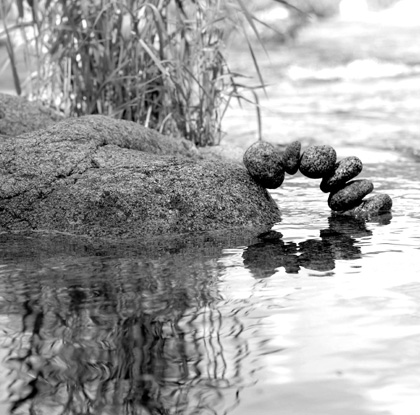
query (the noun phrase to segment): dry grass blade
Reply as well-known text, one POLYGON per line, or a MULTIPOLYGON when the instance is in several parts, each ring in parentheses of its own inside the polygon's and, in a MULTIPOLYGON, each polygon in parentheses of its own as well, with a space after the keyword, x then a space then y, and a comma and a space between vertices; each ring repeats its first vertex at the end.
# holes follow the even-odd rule
POLYGON ((253 49, 252 44, 249 39, 249 38, 245 32, 245 37, 250 54, 255 68, 256 69, 259 81, 264 90, 264 91, 266 95, 266 90, 265 85, 262 74, 260 70, 260 68, 258 64, 258 61, 255 54, 253 49))
POLYGON ((10 61, 10 66, 12 71, 13 79, 14 84, 17 95, 21 95, 22 91, 17 67, 17 63, 14 51, 13 45, 9 31, 7 27, 7 22, 4 22, 5 31, 6 37, 6 47, 10 61))
POLYGON ((143 39, 139 39, 139 43, 145 50, 149 56, 153 61, 159 69, 163 76, 168 76, 168 74, 165 68, 162 64, 162 63, 156 55, 155 57, 155 55, 149 46, 145 43, 143 39))
POLYGON ((265 50, 264 46, 264 43, 261 38, 257 29, 254 23, 255 18, 250 12, 243 2, 242 0, 237 0, 238 4, 239 4, 244 15, 246 19, 256 36, 260 43, 263 47, 265 50))

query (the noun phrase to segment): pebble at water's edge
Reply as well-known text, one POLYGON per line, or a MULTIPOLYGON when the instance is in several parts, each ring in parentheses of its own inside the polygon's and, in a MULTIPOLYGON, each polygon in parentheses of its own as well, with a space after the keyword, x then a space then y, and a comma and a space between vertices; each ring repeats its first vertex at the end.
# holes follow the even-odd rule
POLYGON ((392 201, 391 197, 387 194, 377 194, 367 199, 362 201, 362 202, 359 206, 355 208, 353 213, 356 215, 362 215, 366 214, 369 215, 373 215, 378 214, 382 212, 387 212, 391 210, 392 206, 392 201))
POLYGON ((349 182, 342 188, 334 192, 331 192, 328 200, 328 204, 331 209, 335 211, 345 211, 354 208, 358 206, 362 203, 362 199, 368 194, 372 192, 374 187, 373 183, 369 180, 363 179, 358 180, 354 180, 349 182))
POLYGON ((302 174, 307 177, 315 179, 322 178, 330 174, 334 169, 336 161, 336 151, 331 146, 325 145, 319 146, 311 146, 306 149, 301 156, 299 169, 302 174))
POLYGON ((350 180, 354 178, 362 171, 363 165, 360 159, 354 156, 343 158, 340 162, 336 163, 335 168, 332 174, 323 178, 320 185, 320 189, 325 193, 331 192, 337 190, 341 188, 350 180))
POLYGON ((269 143, 261 141, 258 141, 249 147, 244 154, 243 161, 245 166, 252 177, 255 181, 265 188, 272 189, 278 188, 284 182, 284 174, 283 159, 282 155, 274 146, 269 143))

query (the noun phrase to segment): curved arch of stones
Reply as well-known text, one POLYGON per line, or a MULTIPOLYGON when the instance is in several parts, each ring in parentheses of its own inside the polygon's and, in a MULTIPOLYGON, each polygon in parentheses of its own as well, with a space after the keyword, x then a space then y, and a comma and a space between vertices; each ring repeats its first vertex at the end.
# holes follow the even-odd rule
POLYGON ((244 164, 253 179, 269 190, 277 188, 284 182, 285 173, 292 175, 300 171, 304 176, 314 179, 321 179, 320 188, 324 193, 329 193, 328 204, 333 211, 344 213, 350 213, 357 216, 377 214, 389 211, 393 205, 390 195, 378 193, 366 199, 364 198, 373 191, 374 185, 370 180, 362 179, 352 180, 362 172, 363 165, 359 158, 353 156, 347 157, 337 162, 337 155, 333 147, 327 145, 311 146, 301 153, 301 144, 298 140, 290 143, 281 154, 272 144, 262 141, 258 141, 249 147, 246 151, 243 158, 244 164))

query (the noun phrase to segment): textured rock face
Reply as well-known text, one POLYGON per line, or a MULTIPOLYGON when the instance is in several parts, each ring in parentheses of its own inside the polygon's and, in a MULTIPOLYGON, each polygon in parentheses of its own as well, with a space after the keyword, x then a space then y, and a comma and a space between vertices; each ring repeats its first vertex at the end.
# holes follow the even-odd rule
POLYGON ((46 108, 36 103, 30 102, 23 98, 7 94, 0 94, 0 136, 15 136, 29 132, 45 128, 62 119, 61 116, 46 108))
POLYGON ((373 191, 374 187, 373 183, 371 181, 364 179, 354 180, 347 183, 344 187, 339 190, 335 192, 330 193, 328 200, 328 204, 331 209, 335 211, 345 211, 353 208, 361 204, 364 197, 373 191))
POLYGON ((319 146, 311 146, 306 149, 301 156, 299 169, 301 173, 307 177, 315 179, 322 178, 327 175, 334 170, 334 168, 336 161, 336 152, 331 146, 325 145, 319 146))
POLYGON ((267 142, 259 141, 250 146, 245 153, 243 159, 244 164, 253 178, 265 188, 274 189, 278 188, 284 182, 284 171, 282 154, 276 150, 274 146, 267 142))
POLYGON ((356 177, 362 171, 363 165, 360 159, 354 156, 350 156, 336 163, 334 172, 329 176, 323 178, 320 185, 320 189, 326 193, 334 191, 339 189, 345 185, 348 181, 356 177))
POLYGON ((232 164, 198 159, 195 148, 188 141, 171 139, 130 122, 120 121, 101 116, 88 116, 82 118, 65 120, 46 129, 0 141, 0 231, 27 230, 44 230, 99 237, 128 238, 165 234, 176 234, 193 231, 214 231, 241 227, 248 228, 268 227, 279 220, 279 210, 267 191, 256 183, 243 167, 232 164))
POLYGON ((286 173, 292 175, 296 174, 299 168, 300 159, 301 145, 300 141, 294 141, 287 146, 283 154, 283 162, 284 168, 286 173))
POLYGON ((381 194, 379 193, 363 201, 360 205, 355 208, 353 213, 357 216, 366 216, 379 214, 382 212, 388 212, 391 210, 393 202, 390 196, 386 194, 381 194))

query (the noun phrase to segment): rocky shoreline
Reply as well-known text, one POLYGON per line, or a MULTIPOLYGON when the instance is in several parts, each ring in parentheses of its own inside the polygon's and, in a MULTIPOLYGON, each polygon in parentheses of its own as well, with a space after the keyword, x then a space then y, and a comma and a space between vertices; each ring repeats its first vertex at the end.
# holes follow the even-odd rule
POLYGON ((39 105, 28 102, 21 98, 0 94, 0 232, 59 232, 72 235, 116 239, 131 239, 201 232, 222 232, 236 229, 265 231, 280 220, 280 209, 267 190, 279 187, 283 183, 286 173, 292 175, 299 171, 308 178, 321 179, 320 190, 329 194, 328 203, 333 212, 356 216, 368 216, 391 210, 392 200, 388 195, 377 194, 370 198, 364 199, 374 188, 369 180, 353 180, 362 170, 362 163, 355 155, 337 162, 336 151, 331 146, 310 146, 302 152, 300 141, 293 141, 281 152, 271 144, 261 141, 254 144, 243 154, 243 163, 239 161, 237 151, 230 154, 212 149, 198 150, 190 141, 165 136, 134 123, 99 115, 64 119, 39 105))
POLYGON ((15 102, 18 109, 25 105, 21 98, 0 95, 0 108, 5 108, 0 124, 0 133, 4 136, 0 141, 0 232, 24 231, 62 232, 73 235, 117 239, 131 239, 196 232, 227 231, 234 229, 267 229, 280 220, 280 210, 266 189, 253 180, 245 168, 238 163, 204 158, 190 141, 165 136, 134 123, 103 116, 87 116, 57 121, 55 117, 44 116, 40 129, 40 120, 45 109, 29 102, 31 117, 7 116, 18 113, 12 107, 15 102))

